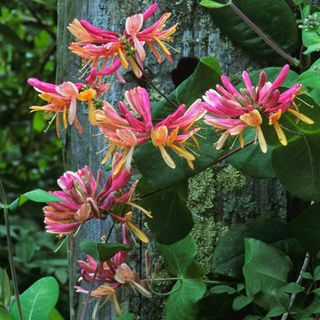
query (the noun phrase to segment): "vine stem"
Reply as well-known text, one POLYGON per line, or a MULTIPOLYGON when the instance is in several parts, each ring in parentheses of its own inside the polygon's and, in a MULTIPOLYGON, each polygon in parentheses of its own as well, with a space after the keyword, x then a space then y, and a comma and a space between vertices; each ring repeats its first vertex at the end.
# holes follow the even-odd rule
POLYGON ((15 294, 16 301, 18 312, 19 320, 23 320, 22 310, 19 293, 18 283, 13 257, 13 247, 11 235, 9 217, 7 205, 8 205, 5 191, 2 182, 1 178, 0 180, 0 192, 1 198, 3 205, 5 224, 6 232, 6 236, 8 248, 8 256, 11 274, 12 277, 15 294))
POLYGON ((142 76, 145 81, 158 93, 169 103, 174 107, 177 108, 178 106, 175 102, 171 100, 159 89, 153 84, 151 79, 145 75, 143 68, 142 68, 137 60, 133 54, 131 56, 142 73, 142 76))
MULTIPOLYGON (((80 320, 86 320, 86 312, 87 310, 90 297, 93 290, 98 271, 101 264, 101 262, 99 262, 96 267, 94 272, 93 279, 90 285, 88 293, 86 297, 85 303, 83 308, 81 314, 80 320)), ((107 237, 105 241, 107 243, 111 235, 115 225, 115 223, 113 223, 113 224, 109 230, 107 237)))
POLYGON ((272 39, 265 33, 251 20, 231 1, 229 3, 230 8, 241 18, 242 18, 245 23, 264 40, 266 44, 267 44, 277 53, 286 60, 292 65, 296 67, 300 65, 300 61, 287 53, 272 39))
MULTIPOLYGON (((297 284, 300 284, 303 278, 302 275, 303 272, 305 272, 308 266, 310 260, 310 256, 308 252, 307 252, 305 256, 305 258, 301 269, 298 277, 296 281, 297 284)), ((291 309, 294 303, 295 299, 297 295, 298 294, 294 293, 291 295, 290 302, 288 307, 288 311, 285 313, 283 315, 281 319, 282 320, 286 320, 288 317, 291 309)))

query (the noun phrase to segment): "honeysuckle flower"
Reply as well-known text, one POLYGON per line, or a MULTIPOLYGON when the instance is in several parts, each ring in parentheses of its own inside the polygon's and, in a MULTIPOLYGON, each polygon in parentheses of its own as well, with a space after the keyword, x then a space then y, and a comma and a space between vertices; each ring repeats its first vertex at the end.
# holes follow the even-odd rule
POLYGON ((122 217, 111 213, 110 216, 116 221, 122 223, 122 225, 125 230, 129 230, 140 240, 144 243, 148 243, 149 241, 149 239, 145 233, 140 229, 131 221, 132 219, 132 215, 133 215, 132 211, 129 211, 122 217))
POLYGON ((286 112, 290 113, 300 120, 308 124, 313 124, 313 120, 300 113, 297 106, 294 101, 296 96, 300 94, 301 84, 295 84, 290 88, 282 92, 279 89, 286 77, 289 71, 289 66, 285 65, 281 70, 273 83, 267 81, 267 75, 263 70, 260 74, 258 84, 253 86, 249 75, 245 70, 242 75, 245 87, 238 91, 231 83, 229 79, 224 74, 221 78, 222 85, 217 85, 215 90, 211 89, 207 91, 203 98, 205 102, 205 107, 212 115, 205 116, 205 122, 218 130, 223 132, 216 144, 216 149, 223 148, 229 136, 238 136, 241 148, 244 146, 243 132, 247 127, 253 127, 256 131, 256 136, 263 153, 267 152, 267 144, 261 126, 265 117, 268 121, 269 125, 273 125, 279 140, 282 145, 287 145, 287 139, 279 122, 282 115, 286 112))
POLYGON ((59 133, 59 116, 61 112, 63 115, 63 123, 65 128, 67 128, 68 124, 75 124, 79 132, 83 132, 81 126, 76 116, 77 106, 77 95, 84 85, 80 83, 64 82, 60 85, 57 85, 41 81, 35 78, 29 78, 28 83, 33 86, 35 90, 39 92, 39 97, 48 103, 43 106, 30 106, 31 112, 38 111, 42 111, 55 113, 55 114, 51 121, 51 123, 55 117, 56 123, 57 133, 59 133))
POLYGON ((195 157, 191 152, 187 150, 190 138, 198 147, 198 143, 194 136, 201 128, 194 128, 194 124, 204 116, 206 112, 200 99, 196 101, 188 108, 183 104, 178 107, 177 110, 155 125, 153 123, 149 98, 147 91, 143 88, 137 87, 125 92, 125 102, 120 101, 118 105, 118 111, 113 108, 109 103, 105 102, 102 110, 97 110, 96 115, 97 125, 106 138, 110 142, 109 150, 104 159, 104 162, 117 150, 123 153, 123 161, 126 168, 129 168, 135 148, 140 145, 150 141, 159 149, 164 160, 171 168, 175 168, 175 163, 165 148, 169 148, 180 156, 186 159, 192 169, 195 157))
MULTIPOLYGON (((86 166, 76 172, 68 171, 58 179, 58 185, 63 190, 51 192, 52 194, 64 200, 64 202, 54 203, 49 203, 43 209, 45 216, 44 222, 46 226, 47 232, 52 233, 59 234, 60 236, 74 233, 83 223, 93 218, 105 219, 108 213, 116 203, 128 202, 134 189, 133 187, 126 191, 123 189, 127 184, 132 174, 125 170, 120 170, 117 174, 109 176, 103 184, 102 181, 102 172, 100 171, 95 179, 90 168, 86 166)), ((119 156, 115 155, 116 162, 119 156)))
POLYGON ((98 68, 100 61, 102 66, 98 72, 101 75, 109 74, 110 71, 117 72, 117 76, 122 83, 125 80, 119 75, 118 68, 119 68, 118 59, 119 59, 123 67, 127 69, 130 64, 135 75, 140 78, 142 76, 143 64, 146 57, 146 53, 144 47, 145 43, 149 46, 159 63, 163 62, 158 47, 164 54, 168 60, 172 60, 171 54, 167 47, 166 42, 171 41, 171 36, 176 30, 177 25, 164 29, 166 22, 171 14, 167 13, 163 14, 158 21, 142 30, 142 28, 145 22, 154 14, 158 7, 158 4, 154 3, 144 13, 134 14, 126 19, 125 30, 122 35, 114 32, 101 29, 94 26, 85 20, 78 20, 76 19, 69 24, 68 29, 74 35, 78 41, 70 44, 69 49, 74 53, 81 57, 90 68, 98 68), (114 66, 110 69, 110 65, 114 66))

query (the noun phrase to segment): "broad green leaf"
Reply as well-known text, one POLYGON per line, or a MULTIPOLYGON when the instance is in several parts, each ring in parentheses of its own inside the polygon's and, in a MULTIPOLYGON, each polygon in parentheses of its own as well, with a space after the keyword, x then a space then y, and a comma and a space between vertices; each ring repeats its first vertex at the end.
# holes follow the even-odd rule
POLYGON ((268 292, 281 287, 287 282, 287 277, 292 267, 292 263, 289 257, 279 250, 259 240, 247 238, 245 241, 245 262, 243 268, 243 272, 245 280, 246 292, 249 297, 252 297, 260 291, 268 292))
POLYGON ((187 236, 190 232, 194 224, 190 210, 186 207, 186 200, 183 193, 186 188, 186 183, 184 183, 155 193, 143 199, 142 206, 152 212, 153 219, 147 218, 148 225, 154 237, 158 242, 166 244, 171 244, 180 240, 187 236))
POLYGON ((310 88, 313 88, 320 89, 320 59, 317 60, 317 61, 312 64, 308 70, 304 72, 298 77, 297 82, 298 83, 300 83, 310 88))
POLYGON ((196 320, 198 312, 196 304, 203 296, 206 290, 206 286, 202 280, 198 278, 186 278, 181 281, 178 281, 173 288, 173 292, 170 294, 169 298, 166 303, 165 309, 165 313, 164 320, 175 320, 179 319, 190 320, 196 320))
POLYGON ((198 309, 196 303, 202 298, 206 291, 206 287, 202 279, 204 274, 202 269, 195 263, 194 258, 196 254, 196 247, 193 239, 190 235, 185 238, 171 245, 157 244, 156 246, 158 250, 163 257, 168 266, 170 272, 176 275, 180 278, 174 286, 165 307, 165 313, 164 320, 171 320, 182 319, 189 320, 196 320, 197 318, 198 309))
POLYGON ((49 320, 64 320, 64 319, 57 309, 55 307, 50 313, 48 319, 49 320))
POLYGON ((274 170, 277 176, 286 189, 288 191, 294 195, 305 200, 312 200, 316 201, 320 200, 320 160, 319 156, 320 152, 320 134, 315 134, 313 135, 304 135, 295 141, 289 143, 289 145, 285 147, 279 147, 275 149, 272 155, 272 162, 274 170))
POLYGON ((301 275, 303 279, 312 280, 314 280, 312 274, 309 272, 301 272, 301 275))
POLYGON ((315 203, 306 209, 296 217, 289 223, 292 233, 299 241, 303 246, 306 251, 312 254, 316 255, 320 250, 320 243, 314 240, 320 238, 320 203, 315 203))
POLYGON ((320 266, 317 266, 314 271, 314 281, 319 281, 320 279, 320 266))
POLYGON ((233 302, 232 306, 233 310, 238 311, 242 309, 248 305, 253 301, 253 298, 251 297, 249 297, 241 295, 237 297, 236 297, 233 302))
POLYGON ((120 243, 100 243, 93 240, 85 240, 80 243, 80 250, 89 255, 93 257, 95 260, 100 261, 105 261, 109 259, 114 256, 117 252, 123 251, 127 251, 131 248, 128 245, 120 243))
POLYGON ((9 313, 4 309, 1 306, 0 308, 0 319, 3 320, 13 320, 13 319, 9 313))
POLYGON ((135 320, 136 318, 134 314, 130 313, 129 314, 123 315, 117 318, 119 320, 135 320))
POLYGON ((291 237, 288 226, 283 222, 273 219, 267 219, 259 219, 242 224, 237 225, 230 229, 221 239, 218 243, 214 252, 213 258, 213 262, 211 271, 225 276, 241 279, 242 277, 242 267, 244 263, 244 238, 255 238, 270 244, 276 243, 281 240, 286 240, 291 237))
POLYGON ((222 4, 224 3, 220 3, 216 1, 208 0, 202 0, 200 3, 200 5, 206 8, 213 9, 218 9, 224 7, 228 5, 228 3, 222 4))
POLYGON ((304 291, 303 287, 300 284, 293 282, 285 285, 279 289, 282 292, 292 294, 296 294, 304 291))
MULTIPOLYGON (((235 5, 254 23, 270 38, 276 42, 285 52, 295 53, 299 42, 298 30, 293 12, 284 0, 267 0, 263 1, 249 0, 234 0, 231 2, 235 5)), ((241 47, 253 55, 261 58, 265 58, 274 62, 279 57, 273 50, 256 32, 252 30, 249 26, 229 5, 218 10, 209 10, 215 23, 225 35, 229 37, 236 45, 241 47)), ((222 3, 227 3, 224 1, 218 1, 222 3)))
MULTIPOLYGON (((22 311, 24 320, 48 320, 49 315, 52 310, 56 304, 58 299, 59 293, 59 287, 57 281, 52 277, 44 277, 39 280, 26 290, 22 294, 20 298, 21 303, 22 307, 22 311)), ((19 320, 17 306, 15 302, 12 307, 10 312, 14 320, 19 320)))
POLYGON ((0 305, 4 306, 5 307, 9 307, 11 299, 12 294, 13 295, 11 286, 10 279, 6 270, 1 268, 0 269, 0 305))
POLYGON ((16 255, 21 261, 26 263, 32 259, 35 253, 37 245, 36 242, 32 236, 28 235, 19 240, 15 247, 16 255))
POLYGON ((234 288, 226 285, 218 285, 216 286, 215 286, 210 289, 210 293, 213 294, 223 294, 221 293, 233 294, 237 292, 234 288))
POLYGON ((130 247, 128 245, 120 243, 98 243, 97 245, 98 253, 99 251, 100 260, 103 261, 107 260, 111 258, 117 253, 121 251, 126 251, 130 250, 130 247))
POLYGON ((266 317, 276 317, 281 315, 287 312, 287 310, 282 306, 275 306, 277 307, 273 307, 267 314, 266 317))
POLYGON ((281 306, 287 308, 290 302, 290 295, 286 293, 282 292, 277 289, 266 292, 261 291, 255 295, 254 300, 254 304, 267 311, 268 311, 275 307, 281 306))
POLYGON ((43 190, 39 189, 35 189, 35 190, 30 191, 23 194, 19 196, 16 200, 11 203, 8 207, 10 210, 14 210, 18 207, 22 205, 29 200, 35 202, 43 203, 56 202, 63 202, 65 201, 43 190))
MULTIPOLYGON (((172 157, 176 164, 176 169, 172 169, 167 166, 163 160, 159 151, 151 142, 141 146, 135 151, 134 158, 134 162, 144 178, 152 190, 158 190, 176 184, 176 183, 196 174, 201 171, 214 164, 220 156, 226 152, 225 150, 216 151, 213 145, 219 137, 211 127, 199 122, 201 129, 199 133, 202 136, 197 138, 200 145, 200 150, 195 150, 198 154, 197 158, 194 162, 195 170, 190 169, 186 161, 172 152, 167 148, 169 153, 172 157)), ((177 89, 168 97, 173 101, 179 105, 185 103, 188 107, 197 99, 202 97, 206 90, 215 86, 219 81, 221 70, 217 60, 211 57, 200 58, 200 62, 192 75, 177 87, 177 89)), ((152 105, 152 112, 155 119, 162 119, 176 110, 171 104, 164 100, 152 105)))

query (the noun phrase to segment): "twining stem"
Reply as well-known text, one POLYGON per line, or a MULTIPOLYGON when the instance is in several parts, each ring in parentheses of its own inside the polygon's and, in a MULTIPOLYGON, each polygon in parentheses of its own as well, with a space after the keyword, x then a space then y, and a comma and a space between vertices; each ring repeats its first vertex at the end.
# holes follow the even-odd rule
MULTIPOLYGON (((85 320, 87 310, 90 297, 93 290, 97 274, 97 273, 102 262, 99 262, 94 272, 93 278, 89 288, 88 294, 87 294, 84 306, 82 310, 80 320, 85 320)), ((113 224, 109 230, 108 234, 106 238, 105 242, 108 242, 109 239, 115 226, 115 223, 113 223, 113 224)))
POLYGON ((230 1, 229 5, 238 16, 243 19, 244 22, 264 40, 266 44, 267 44, 277 53, 286 60, 292 65, 295 66, 299 66, 300 62, 299 60, 293 57, 287 53, 272 39, 265 33, 251 20, 231 1, 230 1))
POLYGON ((169 103, 174 107, 177 108, 178 106, 175 102, 171 100, 163 93, 153 84, 151 79, 145 75, 143 68, 142 68, 137 60, 134 55, 131 55, 131 56, 142 73, 142 76, 145 81, 158 93, 169 103))
POLYGON ((17 277, 13 258, 13 246, 11 236, 10 225, 8 211, 7 205, 8 205, 6 196, 4 188, 2 182, 1 178, 0 181, 0 191, 1 199, 3 206, 5 223, 6 231, 6 235, 8 250, 8 256, 11 274, 12 277, 15 294, 16 301, 18 312, 19 320, 23 320, 22 310, 21 305, 19 293, 17 277))
MULTIPOLYGON (((304 261, 298 277, 296 281, 297 284, 300 284, 303 278, 302 275, 303 272, 305 272, 308 266, 310 260, 310 256, 309 253, 306 253, 304 261)), ((291 294, 290 303, 288 307, 288 311, 285 313, 283 315, 281 319, 281 320, 285 320, 288 318, 290 311, 291 310, 294 303, 295 299, 297 295, 296 293, 291 294)))

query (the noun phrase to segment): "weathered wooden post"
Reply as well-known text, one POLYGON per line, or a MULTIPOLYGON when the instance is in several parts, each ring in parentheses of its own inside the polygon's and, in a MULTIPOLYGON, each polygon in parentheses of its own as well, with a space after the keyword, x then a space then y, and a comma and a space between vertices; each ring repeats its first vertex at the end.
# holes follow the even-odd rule
MULTIPOLYGON (((208 252, 212 252, 216 238, 223 232, 223 225, 245 220, 259 212, 263 212, 269 215, 285 215, 285 204, 284 193, 277 183, 273 181, 253 180, 245 177, 236 170, 229 166, 218 172, 215 168, 208 169, 190 180, 190 186, 189 205, 196 221, 196 225, 193 232, 199 247, 199 257, 205 268, 209 258, 208 252)), ((200 7, 198 0, 177 0, 173 1, 159 0, 160 12, 168 11, 172 12, 172 23, 179 22, 178 32, 174 35, 174 41, 173 46, 179 51, 174 53, 174 63, 167 62, 159 66, 153 58, 149 58, 147 65, 155 75, 154 82, 164 91, 169 93, 174 87, 172 80, 172 73, 182 58, 199 58, 203 56, 215 56, 220 62, 225 73, 236 73, 254 63, 249 57, 240 50, 233 47, 231 43, 219 33, 207 11, 200 7)), ((120 32, 124 27, 126 17, 134 13, 141 12, 153 2, 150 0, 58 0, 59 25, 58 26, 57 81, 68 80, 75 81, 79 78, 80 59, 67 50, 71 37, 67 29, 68 23, 75 18, 83 18, 100 27, 120 32)), ((81 137, 74 128, 68 130, 63 138, 64 144, 64 164, 66 169, 76 170, 88 164, 96 171, 99 166, 102 155, 97 155, 97 151, 105 147, 103 137, 95 136, 97 129, 90 126, 85 116, 80 114, 80 119, 84 125, 84 132, 81 137)), ((87 238, 98 239, 102 235, 106 233, 109 227, 103 222, 87 223, 80 231, 75 244, 69 244, 73 250, 70 255, 70 301, 71 313, 70 320, 79 319, 84 299, 73 293, 73 287, 79 274, 76 260, 79 255, 79 241, 87 238)), ((156 299, 148 303, 145 298, 136 297, 128 303, 129 309, 144 320, 154 320, 161 319, 161 299, 156 299)), ((122 97, 125 90, 138 84, 132 73, 128 72, 125 76, 127 84, 123 86, 116 81, 112 81, 111 86, 105 97, 109 102, 114 103, 122 97)), ((174 72, 176 78, 183 78, 193 60, 189 60, 174 72)), ((102 310, 100 319, 115 319, 113 312, 107 307, 102 310)))

